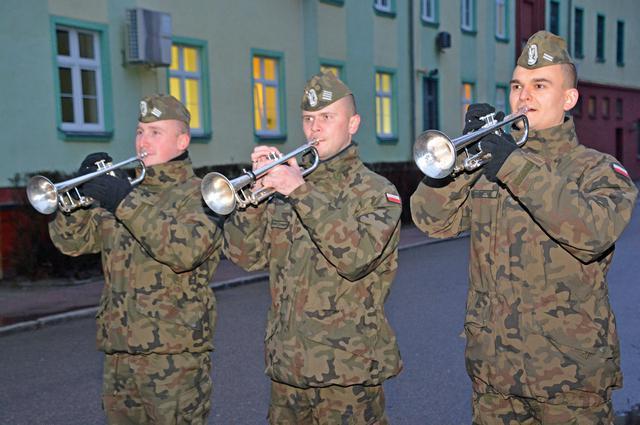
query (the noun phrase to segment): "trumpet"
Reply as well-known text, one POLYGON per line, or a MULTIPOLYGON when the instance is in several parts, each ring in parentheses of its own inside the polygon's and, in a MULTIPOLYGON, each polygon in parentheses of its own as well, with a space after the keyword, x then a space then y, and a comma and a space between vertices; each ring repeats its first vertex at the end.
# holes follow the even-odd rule
POLYGON ((413 149, 414 160, 419 169, 427 176, 438 179, 443 178, 453 173, 458 173, 464 170, 469 171, 475 170, 491 160, 491 154, 482 151, 480 139, 490 133, 503 134, 502 127, 519 121, 523 122, 523 134, 515 144, 522 146, 527 140, 529 128, 526 112, 529 110, 525 107, 505 117, 500 121, 496 121, 494 112, 480 118, 486 123, 478 130, 459 137, 452 140, 443 133, 436 130, 427 130, 418 136, 413 149), (465 150, 466 156, 461 165, 455 166, 457 151, 465 150), (477 153, 471 154, 467 148, 478 141, 477 153))
POLYGON ((115 175, 114 170, 118 169, 133 162, 139 162, 141 169, 140 175, 134 179, 129 178, 130 184, 134 186, 140 183, 144 178, 146 173, 146 169, 142 159, 147 155, 146 152, 142 152, 138 155, 115 164, 108 163, 104 160, 96 161, 97 171, 86 174, 67 180, 57 183, 53 183, 47 178, 41 175, 34 176, 29 179, 27 186, 27 196, 30 203, 37 211, 43 214, 50 214, 54 212, 59 208, 63 211, 67 213, 79 208, 88 206, 92 204, 94 200, 87 196, 82 195, 78 187, 88 181, 103 174, 115 175))
POLYGON ((201 183, 201 191, 204 201, 211 210, 220 215, 227 215, 234 211, 236 207, 245 208, 250 205, 257 205, 274 194, 275 190, 267 188, 262 188, 255 190, 251 190, 250 186, 276 166, 284 164, 291 158, 308 153, 312 153, 314 157, 313 162, 306 168, 302 168, 302 176, 304 177, 316 169, 319 163, 319 155, 315 147, 317 142, 313 139, 287 154, 264 166, 252 171, 243 170, 243 174, 232 180, 217 172, 212 172, 205 175, 201 183))

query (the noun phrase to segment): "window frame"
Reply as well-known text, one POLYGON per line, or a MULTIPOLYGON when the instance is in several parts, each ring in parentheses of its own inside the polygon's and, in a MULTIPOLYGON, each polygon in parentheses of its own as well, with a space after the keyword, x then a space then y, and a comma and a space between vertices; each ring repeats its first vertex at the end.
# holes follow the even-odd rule
POLYGON ((573 37, 574 39, 573 44, 574 56, 576 59, 580 59, 584 58, 584 9, 579 7, 574 7, 574 14, 573 24, 574 32, 573 37))
POLYGON ((250 49, 250 95, 252 118, 252 123, 254 134, 254 139, 256 143, 262 143, 266 141, 274 143, 285 143, 287 139, 286 99, 285 86, 284 52, 255 48, 250 49), (278 82, 277 86, 278 104, 278 113, 279 129, 275 132, 263 130, 259 132, 255 126, 255 121, 254 84, 255 80, 253 74, 253 60, 255 56, 277 60, 277 72, 278 82))
POLYGON ((560 34, 561 10, 559 0, 550 0, 549 5, 549 31, 557 35, 561 35, 560 34), (557 14, 554 19, 554 6, 555 6, 557 14), (553 28, 554 20, 555 21, 556 28, 553 28))
POLYGON ((460 19, 460 25, 462 33, 472 34, 476 35, 476 0, 461 0, 460 19), (465 15, 465 4, 468 4, 469 8, 469 22, 468 27, 465 23, 464 17, 465 15))
MULTIPOLYGON (((111 74, 108 26, 104 24, 93 23, 59 16, 50 16, 50 32, 54 94, 54 100, 56 111, 56 128, 59 139, 70 141, 110 141, 113 136, 113 104, 111 88, 111 74), (62 122, 61 93, 59 70, 62 65, 69 65, 74 66, 73 60, 63 60, 62 64, 59 61, 57 35, 57 29, 67 29, 71 31, 90 33, 94 34, 94 49, 96 53, 96 84, 99 124, 70 124, 62 122)), ((72 84, 76 87, 81 83, 81 79, 74 82, 72 76, 72 84)), ((81 97, 83 92, 76 92, 81 97)), ((78 102, 74 98, 74 103, 78 102)))
POLYGON ((344 0, 319 0, 320 3, 324 3, 327 4, 341 7, 344 6, 344 0))
MULTIPOLYGON (((206 40, 183 37, 172 37, 172 47, 177 46, 195 48, 199 54, 199 64, 200 68, 199 72, 200 92, 200 108, 201 130, 199 131, 190 128, 192 141, 204 143, 210 141, 213 134, 211 114, 211 104, 209 84, 208 44, 206 40)), ((177 73, 182 82, 182 74, 186 76, 195 74, 185 71, 172 71, 168 66, 166 70, 167 88, 167 92, 170 93, 170 78, 177 73)))
POLYGON ((596 56, 595 61, 603 64, 606 60, 606 20, 605 15, 598 13, 596 16, 596 56), (602 23, 602 30, 600 30, 600 23, 602 23))
POLYGON ((396 14, 396 0, 373 0, 373 9, 376 15, 381 16, 392 18, 395 18, 396 14), (388 1, 388 5, 389 6, 385 7, 380 3, 384 1, 388 1))
POLYGON ((435 27, 439 26, 439 0, 421 0, 421 21, 424 25, 431 26, 435 26, 435 27), (427 2, 431 3, 433 12, 431 16, 426 15, 427 6, 427 2))
POLYGON ((377 141, 381 143, 397 143, 398 139, 398 120, 397 116, 398 112, 397 89, 397 70, 393 68, 383 67, 375 67, 374 78, 374 90, 375 132, 377 141), (387 134, 385 133, 378 133, 378 116, 377 101, 379 96, 379 92, 376 86, 376 78, 378 74, 385 74, 391 77, 390 85, 391 91, 391 96, 383 96, 391 98, 391 132, 387 134))
POLYGON ((495 0, 494 4, 495 6, 495 39, 500 42, 508 43, 510 37, 509 26, 510 22, 509 17, 509 0, 495 0), (498 4, 500 1, 503 5, 503 12, 502 16, 504 28, 504 34, 499 34, 498 29, 499 25, 498 25, 500 17, 499 15, 498 4))

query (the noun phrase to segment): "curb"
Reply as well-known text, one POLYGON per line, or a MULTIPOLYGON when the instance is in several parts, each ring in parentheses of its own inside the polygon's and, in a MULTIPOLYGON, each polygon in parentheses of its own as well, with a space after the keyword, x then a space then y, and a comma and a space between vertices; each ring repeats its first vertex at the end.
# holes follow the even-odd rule
MULTIPOLYGON (((0 337, 20 332, 40 329, 46 326, 60 323, 72 320, 94 317, 99 307, 95 306, 44 316, 40 318, 4 326, 0 326, 0 337)), ((236 287, 241 285, 255 283, 264 280, 268 278, 268 272, 262 272, 246 276, 242 276, 218 282, 214 282, 209 285, 213 290, 221 290, 236 287)), ((411 243, 398 247, 398 252, 426 245, 441 243, 455 239, 467 237, 469 234, 462 234, 456 237, 447 239, 427 239, 425 236, 425 240, 411 243)))

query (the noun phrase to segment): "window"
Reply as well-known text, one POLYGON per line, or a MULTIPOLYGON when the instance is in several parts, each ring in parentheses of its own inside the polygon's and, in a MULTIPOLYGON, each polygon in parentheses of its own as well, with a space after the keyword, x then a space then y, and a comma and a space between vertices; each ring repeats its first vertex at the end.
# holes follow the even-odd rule
POLYGON ((506 0, 496 0, 495 2, 496 10, 495 35, 498 40, 508 40, 508 19, 507 4, 506 0))
POLYGON ((618 98, 617 97, 615 106, 616 114, 616 118, 619 119, 623 119, 623 100, 622 98, 618 98))
POLYGON ((55 25, 56 60, 58 83, 57 103, 59 108, 60 129, 64 132, 90 134, 104 133, 106 129, 104 116, 105 112, 105 104, 103 83, 100 32, 63 25, 55 25))
POLYGON ((624 66, 624 21, 617 21, 616 42, 616 62, 618 66, 624 66))
POLYGON ((602 98, 601 109, 601 114, 603 118, 608 119, 610 116, 610 100, 607 96, 602 98))
POLYGON ((501 111, 507 114, 507 91, 506 86, 500 85, 496 87, 495 96, 495 107, 496 111, 501 111))
POLYGON ((601 62, 605 62, 605 17, 602 15, 597 15, 597 26, 596 49, 596 61, 601 62))
POLYGON ((375 80, 376 88, 376 133, 379 139, 385 140, 395 139, 395 121, 394 112, 395 108, 394 101, 394 77, 393 73, 385 71, 377 71, 375 80))
POLYGON ((475 18, 475 11, 474 4, 475 0, 461 0, 461 27, 463 31, 472 32, 475 30, 474 22, 475 18))
POLYGON ((583 101, 583 97, 579 96, 575 106, 574 107, 571 111, 571 115, 579 119, 582 115, 583 101))
POLYGON ((422 12, 421 17, 424 23, 430 23, 434 24, 438 22, 437 13, 437 0, 422 0, 422 12))
POLYGON ((338 78, 342 80, 343 80, 343 76, 342 67, 341 65, 331 64, 321 64, 320 67, 320 71, 323 72, 331 72, 338 78))
POLYGON ((252 67, 253 69, 253 94, 254 116, 254 126, 257 137, 282 136, 281 116, 280 67, 281 66, 279 58, 270 56, 258 55, 254 55, 252 67))
POLYGON ((332 4, 338 6, 343 6, 344 4, 344 0, 321 0, 319 1, 323 3, 332 4))
POLYGON ((549 27, 549 31, 554 34, 559 35, 560 31, 560 10, 559 1, 550 1, 549 27))
POLYGON ((591 118, 595 118, 596 114, 596 99, 593 95, 588 98, 587 112, 589 117, 591 118))
POLYGON ((461 122, 464 127, 464 121, 465 115, 469 106, 473 103, 474 97, 474 85, 471 83, 463 83, 461 91, 461 122))
POLYGON ((206 43, 198 44, 184 44, 174 41, 171 51, 171 64, 168 71, 169 93, 185 104, 191 115, 191 133, 195 136, 209 136, 210 131, 209 122, 207 82, 205 78, 208 73, 206 69, 206 61, 204 55, 206 51, 206 43))
POLYGON ((584 58, 583 43, 583 10, 575 7, 574 22, 574 56, 577 58, 584 58))
POLYGON ((434 129, 439 129, 439 111, 438 106, 439 102, 438 85, 438 78, 434 75, 429 75, 423 79, 423 130, 434 129))
POLYGON ((391 16, 395 16, 395 0, 374 0, 374 9, 378 14, 391 16))

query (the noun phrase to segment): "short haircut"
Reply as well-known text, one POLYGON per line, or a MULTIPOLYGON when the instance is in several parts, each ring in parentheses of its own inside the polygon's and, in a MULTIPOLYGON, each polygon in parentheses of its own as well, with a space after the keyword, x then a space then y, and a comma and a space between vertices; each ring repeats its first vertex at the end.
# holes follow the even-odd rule
POLYGON ((573 89, 577 88, 577 83, 578 81, 577 76, 577 71, 575 65, 571 63, 567 64, 561 64, 564 78, 564 84, 566 88, 573 88, 573 89))
POLYGON ((357 114, 357 110, 355 98, 354 98, 353 94, 350 94, 346 97, 350 99, 349 103, 349 107, 353 116, 357 114))

